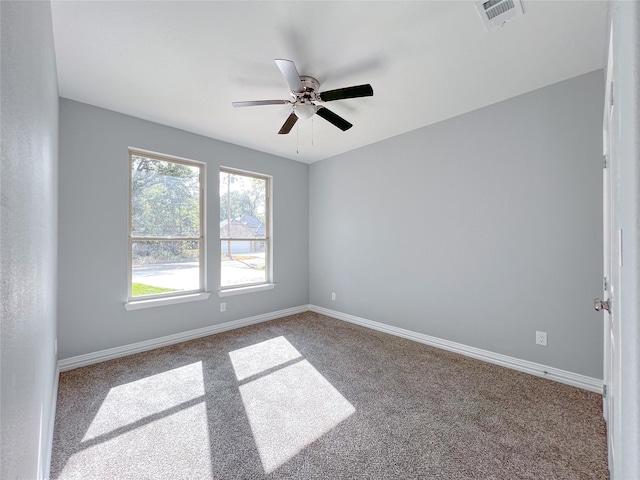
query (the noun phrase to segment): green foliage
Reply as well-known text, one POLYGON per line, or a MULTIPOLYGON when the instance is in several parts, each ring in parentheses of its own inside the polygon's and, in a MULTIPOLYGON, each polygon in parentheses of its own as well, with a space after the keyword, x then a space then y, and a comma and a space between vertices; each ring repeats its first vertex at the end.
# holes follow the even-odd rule
POLYGON ((169 288, 157 287, 153 286, 139 283, 132 283, 132 296, 139 296, 157 294, 170 292, 177 291, 169 288))
MULTIPOLYGON (((132 172, 131 197, 132 235, 136 237, 169 237, 178 239, 188 237, 200 237, 200 183, 199 179, 200 169, 194 166, 137 156, 133 156, 131 166, 132 172)), ((157 260, 181 261, 194 257, 193 250, 198 248, 194 241, 178 241, 172 242, 162 242, 148 241, 135 243, 133 249, 133 257, 136 264, 153 262, 157 260)))
POLYGON ((200 233, 200 203, 199 168, 191 166, 170 162, 134 156, 132 164, 132 232, 133 236, 154 237, 198 237, 200 233))
POLYGON ((220 197, 220 219, 221 221, 228 218, 238 218, 247 213, 254 216, 252 212, 256 211, 252 207, 248 192, 231 191, 230 195, 226 194, 220 197), (231 209, 229 212, 229 198, 231 199, 230 204, 231 209))
POLYGON ((187 260, 197 260, 199 255, 198 241, 189 241, 177 240, 175 241, 142 241, 134 242, 132 246, 132 257, 134 265, 138 265, 161 262, 181 262, 187 260))
POLYGON ((239 218, 246 214, 254 217, 263 222, 265 221, 266 181, 263 179, 240 175, 234 175, 223 172, 220 176, 220 221, 227 219, 239 218))

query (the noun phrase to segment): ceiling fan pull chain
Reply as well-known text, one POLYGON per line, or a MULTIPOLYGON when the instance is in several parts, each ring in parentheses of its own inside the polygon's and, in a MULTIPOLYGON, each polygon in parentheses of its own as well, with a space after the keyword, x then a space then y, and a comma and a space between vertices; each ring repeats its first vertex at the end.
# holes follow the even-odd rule
POLYGON ((296 126, 296 153, 299 154, 299 126, 296 126))
POLYGON ((311 119, 312 127, 311 133, 312 147, 314 144, 314 127, 313 116, 311 119))

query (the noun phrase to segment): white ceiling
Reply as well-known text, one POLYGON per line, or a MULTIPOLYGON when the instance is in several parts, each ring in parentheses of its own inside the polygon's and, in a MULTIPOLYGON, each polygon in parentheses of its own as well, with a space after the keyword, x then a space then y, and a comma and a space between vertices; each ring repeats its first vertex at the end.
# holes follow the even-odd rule
POLYGON ((454 1, 326 1, 256 1, 52 1, 52 11, 60 96, 65 97, 279 156, 309 163, 410 131, 604 66, 607 22, 607 2, 523 0, 525 15, 487 33, 472 1, 454 1), (355 125, 345 133, 319 117, 297 123, 289 135, 276 134, 292 109, 286 105, 232 108, 231 101, 267 99, 289 99, 289 89, 274 61, 275 57, 294 60, 301 75, 315 76, 321 83, 320 91, 370 82, 376 94, 372 97, 335 101, 324 105, 355 125))

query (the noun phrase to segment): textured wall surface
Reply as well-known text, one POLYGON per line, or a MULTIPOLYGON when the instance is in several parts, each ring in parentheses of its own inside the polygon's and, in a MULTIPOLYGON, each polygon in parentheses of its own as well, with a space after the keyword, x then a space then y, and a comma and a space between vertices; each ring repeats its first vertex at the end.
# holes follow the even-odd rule
POLYGON ((262 153, 62 98, 60 107, 59 284, 59 357, 63 359, 283 309, 308 304, 308 165, 262 153), (128 200, 128 147, 138 148, 205 162, 207 170, 207 191, 206 214, 208 234, 207 290, 213 292, 208 300, 130 311, 124 309, 127 296, 128 200), (218 190, 220 165, 273 176, 273 206, 274 290, 221 298, 217 295, 220 275, 219 210, 218 190), (226 312, 220 312, 220 301, 226 302, 226 312))
POLYGON ((310 168, 310 300, 312 304, 486 350, 602 379, 602 317, 593 311, 593 299, 602 293, 602 151, 603 71, 596 71, 409 133, 317 163, 310 168), (535 345, 535 331, 548 331, 548 347, 535 345))
POLYGON ((58 93, 49 2, 4 2, 0 3, 1 15, 1 137, 0 212, 1 384, 1 436, 0 479, 34 479, 47 477, 53 413, 51 409, 54 392, 56 365, 56 274, 58 125, 58 93))

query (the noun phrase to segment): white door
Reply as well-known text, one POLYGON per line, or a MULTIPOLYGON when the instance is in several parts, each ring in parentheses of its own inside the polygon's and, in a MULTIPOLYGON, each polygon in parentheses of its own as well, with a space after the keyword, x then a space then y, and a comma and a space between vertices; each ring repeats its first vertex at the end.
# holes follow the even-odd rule
POLYGON ((609 466, 610 473, 614 471, 616 435, 619 430, 617 423, 620 417, 617 403, 620 384, 618 377, 620 370, 617 343, 619 336, 619 317, 616 311, 616 305, 619 301, 620 270, 622 266, 622 233, 619 227, 620 223, 619 200, 618 195, 619 185, 615 146, 615 138, 617 127, 613 97, 614 82, 613 75, 613 59, 612 42, 610 37, 609 48, 603 128, 604 133, 603 142, 604 157, 603 182, 603 267, 604 275, 602 300, 596 299, 596 309, 604 312, 604 366, 603 377, 605 389, 605 395, 603 399, 603 414, 607 424, 607 435, 609 466))

